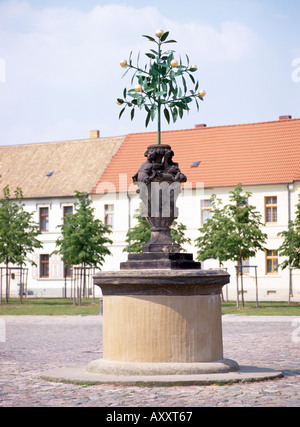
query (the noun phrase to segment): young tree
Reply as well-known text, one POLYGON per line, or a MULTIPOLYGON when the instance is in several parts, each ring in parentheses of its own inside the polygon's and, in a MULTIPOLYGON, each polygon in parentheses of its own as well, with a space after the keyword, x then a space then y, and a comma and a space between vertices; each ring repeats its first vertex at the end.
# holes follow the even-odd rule
MULTIPOLYGON (((265 250, 264 245, 268 236, 260 230, 264 225, 261 221, 261 214, 257 212, 255 206, 249 205, 248 201, 252 194, 248 192, 242 195, 242 185, 240 182, 234 190, 230 192, 230 203, 221 208, 221 201, 218 208, 215 202, 215 195, 212 199, 213 208, 212 211, 212 218, 207 220, 207 223, 199 230, 201 234, 196 240, 196 246, 199 248, 198 253, 198 260, 203 260, 211 258, 219 259, 221 265, 224 261, 231 260, 237 262, 240 267, 244 260, 254 256, 258 250, 265 250)), ((244 305, 243 292, 243 269, 240 270, 242 287, 241 291, 242 297, 242 305, 244 305)))
POLYGON ((185 236, 185 233, 187 229, 185 225, 176 221, 174 221, 171 227, 171 237, 174 242, 178 244, 179 244, 181 252, 186 252, 185 248, 184 250, 184 245, 187 244, 191 244, 191 240, 190 238, 185 236))
POLYGON ((56 241, 57 250, 52 253, 61 254, 64 262, 73 265, 82 265, 84 270, 84 276, 83 295, 85 294, 86 280, 86 276, 85 267, 92 267, 100 268, 103 264, 105 256, 112 254, 107 246, 113 242, 106 236, 112 232, 110 228, 102 223, 99 219, 94 219, 94 209, 91 205, 91 201, 88 197, 87 193, 75 191, 75 195, 78 200, 75 204, 75 212, 72 214, 67 214, 64 218, 64 224, 60 225, 62 234, 56 241))
POLYGON ((128 243, 128 246, 123 249, 123 252, 138 253, 142 252, 143 247, 149 240, 151 235, 149 223, 147 221, 142 219, 140 212, 137 211, 134 216, 138 221, 136 225, 128 230, 125 241, 128 243))
MULTIPOLYGON (((25 205, 21 202, 23 197, 22 190, 18 187, 15 191, 15 199, 11 200, 9 186, 6 186, 3 190, 3 197, 0 201, 0 263, 4 263, 6 266, 6 303, 8 302, 9 294, 9 273, 8 275, 9 264, 16 264, 21 266, 21 270, 26 261, 29 261, 27 254, 33 252, 35 248, 41 248, 42 244, 37 238, 40 233, 39 225, 32 220, 33 212, 31 214, 23 209, 25 205)), ((22 301, 22 290, 20 289, 20 296, 22 301)))
POLYGON ((289 266, 295 268, 300 269, 300 194, 299 196, 298 204, 296 206, 296 216, 294 221, 289 221, 288 230, 278 233, 278 236, 284 237, 284 241, 279 248, 279 255, 288 257, 279 265, 284 269, 289 266))
MULTIPOLYGON (((151 235, 149 223, 146 220, 142 219, 141 215, 139 211, 137 211, 134 216, 138 221, 136 225, 128 230, 125 241, 128 243, 128 246, 124 248, 123 252, 136 253, 141 252, 143 247, 149 240, 151 235)), ((181 252, 186 252, 183 246, 186 243, 191 244, 191 239, 185 236, 186 227, 184 224, 174 221, 171 227, 171 236, 172 240, 179 244, 181 252)))
POLYGON ((224 210, 221 204, 221 200, 216 198, 216 195, 212 195, 211 200, 210 198, 212 209, 211 207, 212 218, 208 219, 204 225, 199 230, 201 234, 195 241, 195 246, 198 247, 197 255, 197 259, 203 261, 209 259, 215 259, 219 261, 220 268, 222 266, 224 261, 228 260, 228 253, 224 243, 227 239, 228 235, 227 230, 229 227, 230 219, 226 215, 224 210))

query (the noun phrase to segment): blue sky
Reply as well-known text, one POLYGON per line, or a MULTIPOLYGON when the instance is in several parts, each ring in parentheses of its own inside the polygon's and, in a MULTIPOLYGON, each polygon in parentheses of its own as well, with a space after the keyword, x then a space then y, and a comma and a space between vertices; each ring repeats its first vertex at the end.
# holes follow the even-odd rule
MULTIPOLYGON (((124 70, 119 66, 120 59, 128 57, 132 49, 134 59, 141 51, 141 57, 152 46, 141 34, 153 35, 157 28, 168 30, 177 43, 174 47, 178 56, 186 53, 198 67, 196 76, 207 95, 198 113, 194 107, 188 116, 169 126, 165 122, 163 129, 185 129, 202 122, 212 126, 275 120, 282 114, 300 118, 300 2, 296 0, 277 1, 210 0, 203 1, 151 0, 106 1, 88 0, 13 0, 0 2, 0 145, 88 138, 89 130, 99 129, 102 136, 112 136, 144 131, 145 112, 138 112, 133 122, 127 115, 118 120, 120 108, 116 103, 116 98, 121 96, 124 87, 130 87, 130 78, 121 79, 124 70)), ((156 124, 152 123, 147 130, 156 130, 156 124)))

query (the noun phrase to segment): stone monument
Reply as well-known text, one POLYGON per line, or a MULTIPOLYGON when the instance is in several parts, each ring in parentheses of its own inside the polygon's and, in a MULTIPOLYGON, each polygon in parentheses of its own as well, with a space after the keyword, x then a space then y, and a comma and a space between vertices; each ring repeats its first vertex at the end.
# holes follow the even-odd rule
POLYGON ((144 246, 141 253, 129 254, 127 262, 120 263, 120 271, 100 272, 94 276, 94 285, 101 287, 103 298, 103 358, 92 361, 83 367, 56 368, 42 374, 48 380, 95 384, 105 383, 148 386, 193 385, 274 379, 282 376, 282 372, 261 368, 240 366, 233 360, 224 358, 223 351, 221 305, 221 287, 229 282, 229 276, 227 272, 219 270, 202 270, 200 263, 193 260, 192 254, 180 253, 178 245, 171 240, 170 225, 177 216, 176 199, 180 192, 180 186, 187 178, 180 172, 178 164, 172 162, 173 153, 169 145, 150 145, 145 154, 147 159, 133 178, 143 203, 143 215, 151 227, 151 238, 144 246))
POLYGON ((221 306, 221 293, 223 285, 229 283, 229 274, 221 270, 202 270, 200 263, 193 260, 193 255, 180 252, 179 245, 172 240, 169 227, 178 216, 176 201, 181 191, 181 185, 187 179, 173 159, 174 154, 170 145, 161 144, 161 109, 168 123, 171 117, 175 120, 189 110, 189 105, 194 101, 199 109, 198 101, 204 99, 205 91, 199 90, 199 86, 192 74, 198 70, 196 65, 190 65, 187 54, 187 65, 175 59, 173 50, 165 50, 167 43, 177 43, 168 39, 169 33, 158 29, 155 33, 157 40, 150 36, 143 36, 157 45, 146 54, 151 60, 149 68, 132 65, 131 53, 128 61, 121 59, 120 66, 127 68, 124 77, 131 68, 139 83, 131 90, 124 89, 123 97, 116 100, 121 107, 120 118, 126 109, 131 109, 131 120, 135 116, 135 108, 146 109, 146 127, 157 114, 158 133, 158 144, 149 146, 145 153, 146 159, 133 177, 142 203, 142 217, 150 223, 151 238, 144 246, 141 253, 129 254, 127 262, 121 262, 119 271, 100 272, 94 276, 94 285, 100 287, 103 295, 103 358, 91 362, 84 368, 59 369, 48 373, 48 377, 80 381, 124 383, 129 384, 204 384, 220 382, 266 379, 276 377, 282 374, 271 370, 241 369, 237 362, 223 358, 221 306), (187 92, 186 76, 194 83, 194 89, 187 92), (183 84, 181 89, 175 79, 179 77, 183 84))
POLYGON ((179 170, 179 165, 172 160, 174 153, 169 145, 150 145, 145 152, 146 160, 132 179, 138 186, 138 192, 142 201, 142 217, 147 220, 151 227, 151 238, 144 246, 141 253, 129 254, 128 261, 120 264, 120 271, 108 272, 99 272, 94 278, 94 284, 101 288, 103 296, 103 359, 91 362, 88 366, 88 372, 111 374, 162 375, 178 374, 183 375, 237 371, 239 367, 235 361, 224 359, 223 353, 220 293, 223 285, 229 283, 229 274, 224 271, 201 271, 201 264, 193 260, 193 254, 180 253, 179 245, 172 240, 169 228, 178 215, 176 200, 181 190, 181 183, 186 181, 186 176, 179 170))

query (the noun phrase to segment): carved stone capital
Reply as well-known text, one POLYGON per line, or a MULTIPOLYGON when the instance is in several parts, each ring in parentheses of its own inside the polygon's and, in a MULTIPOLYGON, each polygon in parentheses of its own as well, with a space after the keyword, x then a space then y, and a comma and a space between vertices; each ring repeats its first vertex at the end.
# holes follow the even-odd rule
POLYGON ((186 182, 187 179, 185 175, 181 173, 179 168, 178 163, 173 162, 174 153, 169 145, 149 145, 144 155, 148 159, 141 166, 138 171, 133 177, 133 182, 142 182, 148 184, 154 180, 159 182, 163 181, 174 182, 186 182))

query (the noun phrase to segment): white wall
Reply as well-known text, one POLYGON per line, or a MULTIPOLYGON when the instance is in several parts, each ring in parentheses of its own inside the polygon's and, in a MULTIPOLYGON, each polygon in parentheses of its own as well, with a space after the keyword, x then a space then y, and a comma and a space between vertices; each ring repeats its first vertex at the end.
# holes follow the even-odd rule
MULTIPOLYGON (((55 249, 55 243, 60 234, 58 226, 62 224, 63 212, 63 206, 73 205, 74 199, 70 198, 60 199, 26 200, 25 203, 27 211, 34 212, 34 220, 39 223, 39 207, 49 207, 49 231, 41 233, 40 238, 43 243, 43 248, 39 249, 32 257, 37 266, 32 268, 29 264, 28 289, 36 296, 62 296, 65 284, 63 264, 59 255, 53 255, 50 259, 50 271, 49 278, 40 278, 40 254, 51 254, 55 249)), ((106 257, 102 270, 108 271, 119 269, 120 262, 127 260, 127 253, 123 251, 128 228, 134 226, 136 222, 134 215, 140 204, 140 200, 134 188, 129 195, 125 192, 91 196, 95 210, 95 216, 104 222, 104 205, 109 204, 115 204, 113 232, 110 237, 114 242, 110 248, 112 255, 106 257)), ((255 206, 262 215, 262 221, 265 222, 265 196, 277 196, 278 214, 278 221, 274 224, 267 224, 263 231, 268 234, 267 249, 277 249, 283 240, 276 235, 280 232, 287 229, 288 219, 288 193, 286 184, 270 185, 246 186, 242 190, 253 193, 248 203, 255 206)), ((187 226, 187 234, 193 242, 199 235, 199 229, 201 225, 201 200, 208 199, 214 194, 225 204, 229 202, 229 192, 234 189, 229 187, 205 189, 201 186, 196 190, 184 189, 178 199, 179 216, 178 220, 187 226)), ((290 276, 289 269, 281 270, 273 274, 266 274, 266 261, 264 252, 258 252, 256 257, 250 259, 250 265, 257 266, 259 292, 259 299, 287 300, 290 276)), ((227 261, 224 266, 231 276, 230 284, 224 291, 224 297, 227 291, 230 299, 236 299, 236 281, 235 264, 227 261)), ((250 268, 250 274, 244 276, 245 300, 255 300, 255 288, 254 269, 250 268)), ((291 219, 295 219, 295 209, 300 191, 300 181, 292 185, 290 189, 291 205, 291 219)), ((300 270, 292 270, 293 300, 300 300, 300 270)), ((214 260, 208 260, 202 263, 202 269, 218 268, 218 262, 214 260)), ((11 295, 18 295, 17 280, 11 282, 11 295)), ((197 249, 193 244, 185 249, 194 254, 195 260, 197 249)), ((70 294, 70 279, 67 279, 68 297, 70 294)), ((97 287, 96 296, 100 295, 97 287)), ((280 257, 279 263, 283 261, 280 257)))
POLYGON ((125 242, 128 229, 135 225, 136 221, 134 218, 135 211, 139 208, 140 200, 135 192, 129 195, 126 192, 117 194, 92 195, 93 205, 95 208, 95 216, 104 222, 105 218, 105 204, 112 204, 115 206, 114 215, 114 226, 112 230, 114 232, 110 235, 110 239, 114 242, 110 248, 112 255, 107 257, 103 266, 102 270, 111 271, 119 270, 120 262, 123 262, 127 260, 127 253, 122 251, 127 245, 125 242))
MULTIPOLYGON (((127 254, 122 251, 125 245, 126 233, 129 225, 128 214, 130 208, 130 223, 132 227, 135 223, 133 216, 140 203, 138 196, 134 193, 130 193, 130 204, 126 192, 117 195, 93 196, 94 203, 97 207, 98 217, 104 220, 104 204, 115 203, 115 223, 112 238, 114 243, 111 249, 113 256, 104 263, 103 270, 118 270, 120 262, 127 260, 127 254)), ((267 223, 263 230, 268 236, 266 248, 276 250, 284 240, 276 235, 280 232, 287 229, 288 219, 288 190, 285 184, 271 185, 244 186, 242 191, 252 193, 249 204, 254 205, 261 214, 263 224, 265 220, 265 196, 277 196, 278 219, 276 224, 267 223)), ((191 238, 192 242, 200 235, 199 230, 201 226, 201 200, 208 199, 215 193, 222 201, 223 205, 229 203, 229 192, 234 189, 230 187, 204 189, 201 185, 197 190, 184 189, 178 199, 177 205, 179 209, 179 215, 178 220, 187 226, 187 236, 191 238)), ((265 252, 261 251, 249 261, 251 266, 257 266, 258 295, 260 300, 266 299, 279 300, 287 300, 290 286, 290 269, 280 270, 275 274, 266 274, 266 257, 265 252)), ((228 293, 229 299, 236 299, 237 292, 235 263, 229 261, 223 264, 231 276, 230 284, 223 291, 224 296, 228 293)), ((255 269, 251 267, 249 273, 244 276, 244 282, 245 300, 254 300, 256 295, 255 269)), ((291 208, 291 219, 295 218, 295 208, 300 192, 300 182, 290 186, 291 208)), ((292 271, 293 300, 300 300, 300 273, 297 269, 292 271)), ((202 263, 202 269, 219 268, 218 262, 214 260, 208 260, 202 263)), ((197 255, 197 249, 192 243, 186 250, 194 254, 194 260, 197 255)), ((284 260, 279 256, 279 264, 284 260)))
MULTIPOLYGON (((261 214, 263 224, 265 221, 265 197, 270 196, 277 196, 278 222, 273 224, 267 223, 263 230, 268 236, 266 245, 267 249, 277 249, 284 240, 276 235, 283 230, 287 230, 288 218, 288 190, 285 184, 277 185, 243 186, 243 192, 252 192, 252 196, 249 200, 249 204, 254 205, 261 214)), ((212 194, 216 194, 222 201, 223 205, 229 202, 229 193, 233 188, 227 188, 215 188, 195 191, 193 196, 191 190, 185 190, 178 204, 180 211, 178 220, 188 226, 188 236, 194 241, 200 234, 198 230, 201 226, 201 200, 210 198, 212 194)), ((289 280, 290 273, 288 269, 283 270, 279 268, 278 273, 270 274, 266 274, 266 261, 265 252, 259 251, 255 257, 250 259, 250 265, 257 267, 259 294, 260 299, 288 300, 289 280)), ((250 273, 244 277, 244 281, 245 299, 252 300, 256 298, 255 283, 255 269, 250 267, 250 273)), ((229 298, 236 298, 236 277, 235 264, 229 261, 223 264, 232 277, 228 288, 229 298)), ((300 192, 300 185, 298 183, 290 186, 291 202, 291 219, 295 219, 295 206, 297 203, 300 192)), ((300 300, 300 274, 299 270, 293 270, 292 274, 293 290, 293 300, 300 300)), ((218 268, 218 262, 214 260, 208 260, 202 263, 202 269, 214 268, 218 268)), ((197 249, 192 245, 187 249, 196 256, 197 249)), ((279 256, 279 264, 284 260, 279 256)))
MULTIPOLYGON (((26 266, 29 270, 28 275, 27 290, 30 296, 62 296, 63 288, 65 287, 64 270, 63 263, 59 255, 52 255, 49 259, 49 278, 40 278, 40 255, 50 255, 56 248, 56 241, 60 234, 60 229, 57 227, 62 224, 63 210, 63 206, 73 206, 74 202, 72 198, 62 199, 24 200, 25 209, 34 213, 32 220, 39 224, 39 209, 43 207, 48 207, 49 219, 49 231, 42 232, 37 238, 42 242, 43 246, 28 257, 37 265, 35 266, 28 262, 26 266)), ((18 288, 17 284, 18 280, 11 280, 10 296, 18 296, 18 288)), ((67 279, 68 288, 70 288, 70 280, 67 279)))

